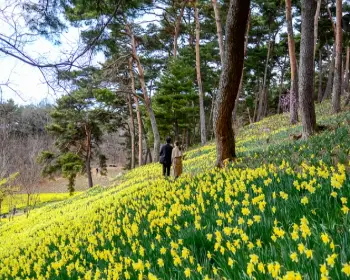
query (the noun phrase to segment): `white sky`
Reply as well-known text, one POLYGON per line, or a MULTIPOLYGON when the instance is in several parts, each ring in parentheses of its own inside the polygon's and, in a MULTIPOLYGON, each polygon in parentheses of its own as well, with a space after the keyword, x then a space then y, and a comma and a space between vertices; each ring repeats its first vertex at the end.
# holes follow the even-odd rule
MULTIPOLYGON (((39 69, 28 65, 15 58, 13 58, 0 52, 0 84, 3 84, 9 81, 11 86, 16 92, 14 92, 6 86, 2 86, 0 92, 0 99, 2 96, 2 100, 12 99, 19 104, 37 104, 42 100, 46 98, 50 101, 53 102, 57 97, 44 81, 44 79, 39 69)), ((61 35, 61 45, 56 46, 51 42, 39 36, 37 40, 29 44, 25 48, 25 50, 32 58, 45 57, 50 61, 58 61, 63 50, 68 52, 76 49, 79 41, 80 30, 77 28, 70 27, 67 32, 61 35)), ((11 23, 7 23, 2 16, 0 20, 0 32, 7 35, 11 33, 11 23)), ((5 5, 11 2, 11 0, 0 0, 0 9, 4 9, 5 5)), ((100 54, 92 61, 97 62, 103 62, 104 58, 103 54, 100 54)), ((19 18, 18 22, 24 21, 19 18)), ((12 11, 8 8, 9 13, 12 11)))
MULTIPOLYGON (((12 88, 16 90, 17 94, 7 87, 1 87, 0 96, 2 95, 2 100, 6 100, 12 98, 17 104, 38 104, 42 99, 47 99, 52 103, 57 97, 45 82, 43 77, 39 69, 28 65, 14 58, 5 55, 0 52, 0 84, 5 83, 8 79, 12 88)), ((61 52, 64 51, 69 52, 72 50, 76 50, 78 45, 80 30, 77 28, 70 27, 67 32, 61 35, 61 46, 55 46, 50 42, 43 38, 40 38, 26 47, 26 52, 32 57, 45 57, 50 61, 57 61, 61 52)), ((0 33, 5 34, 11 34, 11 24, 3 20, 0 14, 0 33)), ((105 59, 103 53, 99 53, 93 58, 92 63, 95 64, 102 63, 105 59)), ((140 24, 143 25, 142 20, 154 20, 156 15, 146 15, 140 19, 140 24)), ((0 10, 4 8, 6 4, 17 0, 0 0, 0 10)), ((155 13, 161 14, 162 10, 154 10, 155 13)), ((20 18, 21 25, 25 26, 23 19, 20 18)))

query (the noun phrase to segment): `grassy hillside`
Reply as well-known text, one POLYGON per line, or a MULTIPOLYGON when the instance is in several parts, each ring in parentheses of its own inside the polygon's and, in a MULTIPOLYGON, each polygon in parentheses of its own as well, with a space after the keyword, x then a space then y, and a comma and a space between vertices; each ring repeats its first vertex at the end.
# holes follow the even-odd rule
POLYGON ((0 278, 37 279, 241 279, 344 279, 350 275, 350 252, 349 211, 350 181, 348 176, 350 143, 349 135, 350 112, 344 112, 336 116, 330 116, 330 104, 324 104, 318 108, 318 121, 328 129, 307 141, 293 141, 289 135, 301 131, 301 126, 289 127, 287 115, 272 116, 261 122, 244 128, 238 132, 238 161, 222 170, 214 168, 215 148, 213 144, 187 152, 184 170, 185 174, 178 180, 165 180, 160 176, 161 168, 159 164, 148 165, 125 174, 118 185, 107 188, 95 188, 64 201, 42 207, 33 211, 29 218, 19 217, 12 222, 3 222, 0 227, 0 278))

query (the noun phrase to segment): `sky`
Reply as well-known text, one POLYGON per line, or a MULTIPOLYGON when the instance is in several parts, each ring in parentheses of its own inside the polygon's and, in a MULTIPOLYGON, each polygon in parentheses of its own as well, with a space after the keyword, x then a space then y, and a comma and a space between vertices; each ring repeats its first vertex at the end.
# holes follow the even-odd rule
MULTIPOLYGON (((10 88, 5 86, 1 86, 0 95, 0 101, 12 99, 19 104, 37 104, 44 99, 47 99, 51 104, 58 97, 59 93, 53 92, 45 82, 40 70, 24 63, 15 58, 11 57, 0 52, 0 85, 9 82, 10 88)), ((25 46, 26 53, 35 58, 41 57, 45 57, 50 61, 57 61, 60 57, 61 53, 65 51, 75 50, 79 41, 80 30, 77 28, 69 27, 67 31, 60 36, 61 45, 56 46, 51 42, 41 37, 37 37, 35 41, 25 46)), ((6 21, 4 14, 0 13, 0 34, 11 35, 12 25, 7 19, 6 21)), ((93 60, 94 65, 105 60, 103 54, 98 54, 93 60)), ((12 1, 10 0, 0 0, 0 10, 3 10, 6 5, 12 1)), ((24 27, 24 22, 18 18, 18 22, 24 27)), ((7 9, 9 14, 11 10, 7 9)))
MULTIPOLYGON (((45 82, 43 77, 39 69, 28 65, 14 58, 5 55, 0 52, 0 85, 9 80, 11 88, 15 90, 16 92, 7 87, 2 86, 0 92, 0 101, 3 100, 13 99, 16 103, 24 105, 27 104, 37 104, 44 99, 52 103, 59 97, 60 93, 54 93, 45 82)), ((28 54, 32 57, 46 57, 50 61, 58 61, 62 52, 69 52, 72 50, 76 50, 79 42, 81 29, 73 27, 69 27, 67 31, 60 36, 61 45, 57 46, 43 38, 39 37, 32 43, 27 45, 25 49, 28 54)), ((11 34, 11 24, 6 20, 1 12, 8 3, 19 1, 20 0, 0 0, 0 36, 3 34, 11 34)), ((156 18, 155 14, 161 14, 162 10, 155 10, 153 15, 146 15, 136 21, 142 25, 147 25, 147 21, 152 20, 156 18)), ((105 61, 104 53, 97 53, 93 58, 91 64, 96 65, 105 61)), ((18 16, 18 22, 25 26, 24 20, 18 16)), ((7 9, 10 14, 12 9, 7 9)), ((20 14, 19 10, 17 13, 20 14)))

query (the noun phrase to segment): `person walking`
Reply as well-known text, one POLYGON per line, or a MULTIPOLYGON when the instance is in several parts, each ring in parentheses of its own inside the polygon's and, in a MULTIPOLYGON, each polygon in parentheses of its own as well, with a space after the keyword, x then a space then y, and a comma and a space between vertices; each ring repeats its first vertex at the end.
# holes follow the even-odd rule
POLYGON ((172 160, 174 172, 174 177, 177 178, 182 174, 183 166, 182 162, 183 156, 181 149, 181 148, 178 141, 175 142, 175 147, 172 151, 172 160))
POLYGON ((170 170, 172 161, 171 157, 173 148, 170 143, 171 143, 171 138, 168 136, 166 139, 166 144, 161 147, 160 154, 160 162, 163 166, 163 176, 170 176, 170 170))

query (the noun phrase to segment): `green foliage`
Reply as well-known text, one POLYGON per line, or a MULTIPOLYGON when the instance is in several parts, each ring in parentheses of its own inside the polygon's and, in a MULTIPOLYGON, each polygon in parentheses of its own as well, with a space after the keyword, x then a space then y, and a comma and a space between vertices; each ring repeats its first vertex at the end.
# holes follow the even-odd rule
POLYGON ((107 157, 104 155, 100 154, 99 157, 99 162, 100 174, 103 176, 107 176, 107 157))
POLYGON ((74 193, 74 185, 75 179, 78 173, 84 173, 91 174, 90 163, 94 155, 94 151, 102 141, 102 137, 105 131, 115 131, 124 125, 126 106, 123 98, 114 94, 108 89, 99 87, 96 77, 97 74, 95 70, 88 70, 80 72, 75 72, 65 77, 73 82, 78 88, 68 95, 63 96, 57 100, 57 104, 51 112, 52 122, 46 129, 56 138, 55 145, 58 151, 50 152, 43 152, 39 160, 46 164, 43 171, 43 176, 50 176, 53 174, 59 174, 68 179, 68 186, 70 193, 74 193))
POLYGON ((76 176, 84 170, 85 164, 81 157, 71 152, 64 153, 57 156, 53 153, 49 151, 43 151, 38 159, 39 163, 44 164, 44 168, 42 172, 43 176, 48 176, 52 178, 55 175, 60 174, 64 178, 68 179, 68 190, 71 195, 74 193, 74 185, 76 176))
POLYGON ((194 106, 198 100, 198 96, 195 92, 194 84, 192 78, 196 69, 190 66, 181 58, 169 62, 168 69, 162 76, 158 85, 158 90, 154 99, 154 106, 160 132, 163 137, 169 134, 177 136, 178 138, 183 129, 191 129, 198 118, 198 106, 194 106))

